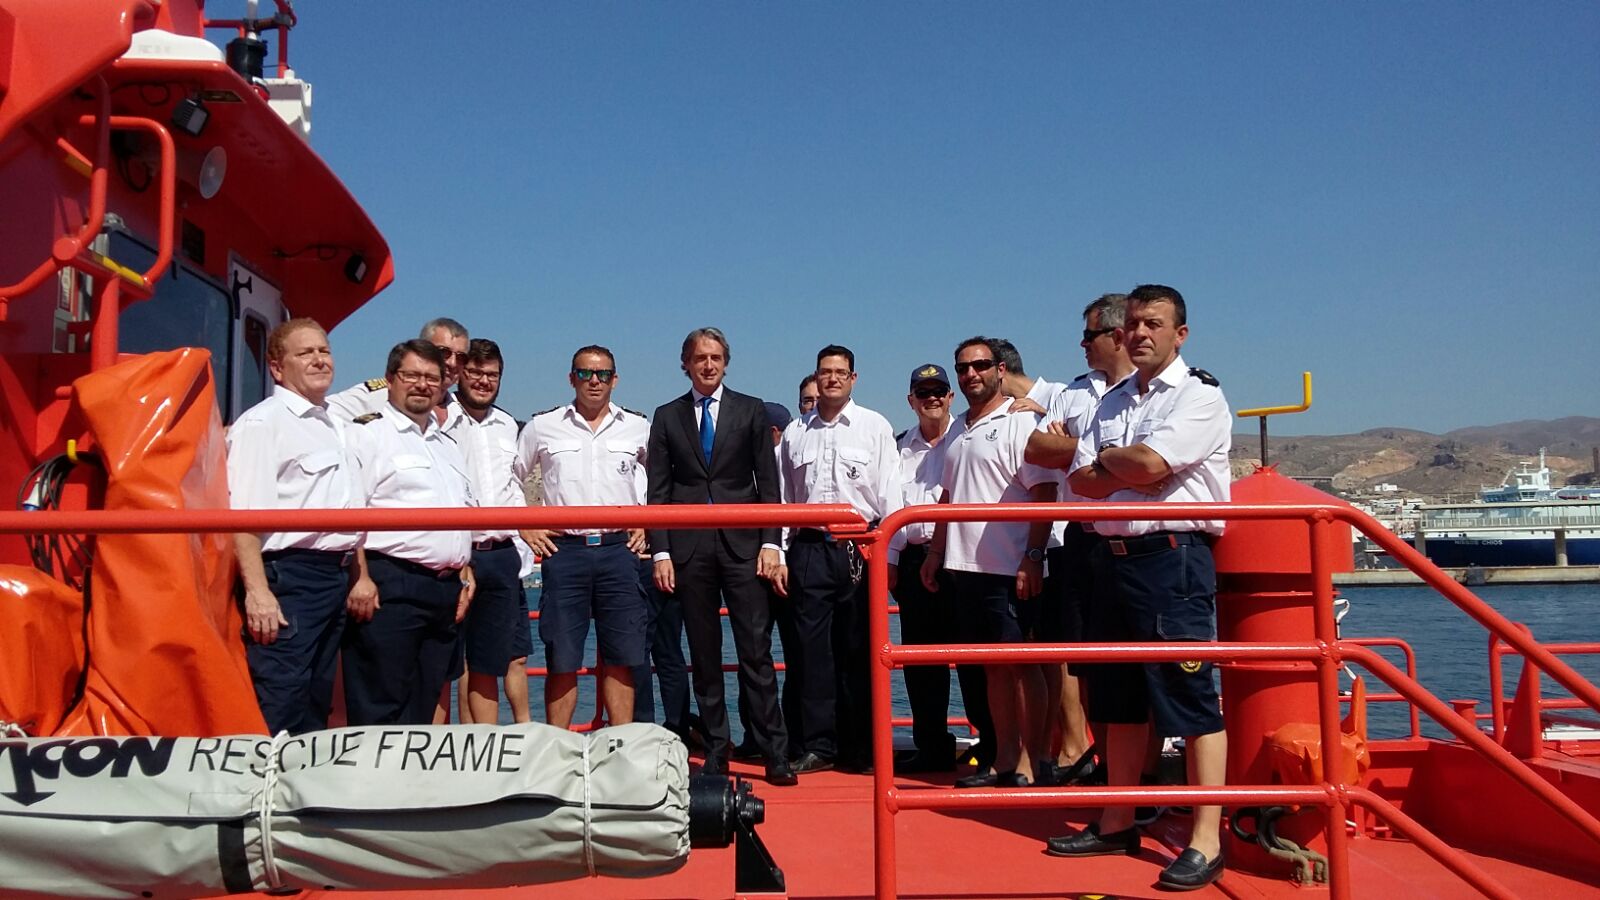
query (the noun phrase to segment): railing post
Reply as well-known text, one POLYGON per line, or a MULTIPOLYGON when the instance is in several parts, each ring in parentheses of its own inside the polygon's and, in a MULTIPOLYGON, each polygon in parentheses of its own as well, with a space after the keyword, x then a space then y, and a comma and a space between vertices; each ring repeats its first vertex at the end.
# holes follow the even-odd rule
MULTIPOLYGON (((891 806, 894 790, 893 727, 891 721, 893 660, 889 626, 888 569, 885 535, 881 527, 860 540, 868 546, 866 556, 868 578, 869 642, 873 658, 870 670, 874 778, 873 789, 874 874, 875 896, 880 900, 890 900, 897 896, 897 867, 894 811, 891 806)), ((920 577, 917 572, 902 572, 899 577, 920 577)))
POLYGON ((1326 512, 1319 511, 1313 515, 1310 525, 1311 555, 1316 639, 1324 651, 1317 662, 1319 718, 1322 753, 1324 786, 1334 789, 1337 802, 1327 808, 1327 831, 1330 894, 1336 900, 1348 900, 1352 897, 1349 876, 1347 821, 1349 817, 1347 788, 1360 785, 1343 786, 1344 758, 1339 700, 1338 677, 1342 667, 1333 604, 1334 599, 1329 561, 1331 551, 1330 534, 1332 519, 1326 512))

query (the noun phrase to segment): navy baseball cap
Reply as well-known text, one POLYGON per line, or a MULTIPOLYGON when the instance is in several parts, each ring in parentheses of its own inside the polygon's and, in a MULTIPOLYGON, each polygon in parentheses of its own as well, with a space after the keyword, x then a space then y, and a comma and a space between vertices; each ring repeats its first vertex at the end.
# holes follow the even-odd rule
POLYGON ((930 363, 918 367, 911 373, 909 390, 914 391, 919 384, 923 382, 932 381, 941 384, 948 390, 952 386, 945 369, 936 364, 930 363))
POLYGON ((791 415, 785 406, 780 403, 768 401, 764 403, 764 407, 769 425, 774 428, 782 430, 791 422, 791 415))

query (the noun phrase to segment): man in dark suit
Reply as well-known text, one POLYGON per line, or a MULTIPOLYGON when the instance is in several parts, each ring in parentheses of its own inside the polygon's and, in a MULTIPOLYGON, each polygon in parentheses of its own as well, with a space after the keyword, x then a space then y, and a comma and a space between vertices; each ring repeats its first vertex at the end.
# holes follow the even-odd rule
MULTIPOLYGON (((767 781, 776 785, 797 783, 787 759, 787 737, 780 711, 770 640, 770 609, 764 580, 779 577, 780 528, 654 530, 649 534, 657 588, 676 595, 682 608, 694 671, 694 690, 709 739, 704 774, 725 773, 730 749, 730 731, 724 695, 719 607, 726 601, 737 657, 741 694, 749 697, 753 738, 767 759, 767 781)), ((722 382, 730 356, 727 340, 720 330, 707 327, 690 332, 682 344, 681 364, 691 383, 691 391, 655 410, 647 456, 649 504, 778 503, 781 495, 763 401, 725 388, 722 382)))

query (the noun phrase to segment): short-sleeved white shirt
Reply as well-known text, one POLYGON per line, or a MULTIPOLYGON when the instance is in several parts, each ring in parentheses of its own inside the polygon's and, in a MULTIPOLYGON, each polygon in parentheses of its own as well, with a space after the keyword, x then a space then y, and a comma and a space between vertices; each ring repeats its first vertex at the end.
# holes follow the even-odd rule
MULTIPOLYGON (((1011 413, 1012 400, 1007 400, 991 413, 969 424, 965 415, 959 416, 943 440, 941 485, 952 503, 1029 503, 1031 487, 1051 480, 1049 470, 1023 462, 1028 438, 1037 428, 1038 416, 1011 413)), ((1025 555, 1030 522, 952 522, 947 525, 943 564, 947 569, 1003 575, 1015 574, 1025 555)))
MULTIPOLYGON (((549 506, 631 506, 645 504, 644 477, 650 428, 649 420, 641 414, 610 404, 598 428, 593 431, 572 403, 532 416, 518 440, 515 468, 519 482, 538 464, 542 471, 544 503, 549 506)), ((598 534, 602 529, 576 529, 573 534, 598 534)))
POLYGON ((388 382, 386 378, 376 378, 359 383, 339 392, 328 395, 326 402, 330 413, 344 422, 349 422, 360 416, 375 413, 380 413, 389 405, 388 390, 388 382))
MULTIPOLYGON (((942 491, 943 459, 940 451, 954 423, 952 418, 946 420, 944 429, 937 443, 929 443, 921 434, 920 423, 905 432, 897 441, 902 484, 902 507, 937 504, 942 491)), ((935 525, 928 522, 916 522, 905 527, 890 538, 887 560, 892 565, 897 565, 901 550, 908 544, 926 544, 931 540, 935 525)))
MULTIPOLYGON (((1040 423, 1039 430, 1047 430, 1049 422, 1062 422, 1069 436, 1081 439, 1102 399, 1112 385, 1108 384, 1105 373, 1095 369, 1075 379, 1054 397, 1046 415, 1040 423)), ((1073 493, 1067 483, 1066 469, 1058 469, 1058 501, 1063 502, 1078 502, 1084 499, 1073 493)))
MULTIPOLYGON (((430 418, 426 430, 389 404, 374 419, 350 426, 351 446, 360 462, 367 505, 373 508, 458 508, 478 505, 472 491, 466 463, 456 441, 430 418)), ((436 569, 461 568, 470 562, 472 546, 471 532, 454 530, 370 531, 365 542, 366 550, 387 554, 436 569)))
MULTIPOLYGON (((363 504, 357 461, 347 452, 346 424, 290 389, 277 385, 270 396, 243 413, 226 432, 227 472, 232 509, 335 509, 360 508, 363 504)), ((261 535, 263 553, 293 548, 346 552, 358 545, 360 534, 348 532, 280 532, 261 535)))
MULTIPOLYGON (((526 507, 527 499, 515 470, 519 425, 511 415, 497 406, 491 407, 481 422, 471 417, 458 401, 449 405, 443 430, 456 439, 466 461, 474 495, 481 506, 526 507)), ((536 558, 514 529, 490 529, 473 533, 474 541, 511 539, 521 559, 520 577, 525 578, 532 574, 536 558)))
MULTIPOLYGON (((1131 376, 1107 392, 1080 442, 1071 470, 1093 464, 1103 448, 1142 444, 1159 454, 1173 471, 1166 488, 1155 497, 1124 488, 1108 496, 1107 502, 1227 502, 1230 498, 1231 474, 1228 457, 1231 446, 1232 416, 1220 387, 1197 378, 1179 355, 1150 381, 1149 390, 1140 395, 1137 375, 1131 376)), ((1221 536, 1225 523, 1221 520, 1178 520, 1170 521, 1098 521, 1094 528, 1103 535, 1134 536, 1160 531, 1202 531, 1221 536)))
POLYGON ((778 454, 783 503, 847 503, 870 522, 884 518, 902 506, 899 458, 891 425, 881 414, 856 404, 852 399, 830 422, 818 414, 791 422, 784 430, 778 454))

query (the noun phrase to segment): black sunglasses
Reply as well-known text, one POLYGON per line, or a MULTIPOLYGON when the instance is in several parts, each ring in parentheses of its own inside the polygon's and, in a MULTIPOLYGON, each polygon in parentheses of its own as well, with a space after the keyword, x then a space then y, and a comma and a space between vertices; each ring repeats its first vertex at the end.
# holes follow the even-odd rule
POLYGON ((436 349, 440 351, 444 358, 448 360, 453 358, 457 363, 464 363, 469 355, 464 351, 457 351, 447 346, 441 345, 434 345, 436 349))
POLYGON ((580 381, 588 381, 592 379, 597 379, 602 383, 610 383, 615 374, 615 369, 598 369, 578 368, 572 370, 572 374, 576 376, 580 381))
POLYGON ((954 367, 958 375, 966 374, 969 370, 974 370, 978 372, 985 372, 997 365, 997 360, 990 358, 974 360, 969 362, 955 362, 954 367))
POLYGON ((918 399, 926 400, 946 397, 950 392, 947 388, 941 387, 930 386, 917 388, 912 394, 918 399))
POLYGON ((1093 341, 1099 336, 1113 332, 1118 329, 1113 328, 1085 329, 1082 332, 1082 343, 1087 343, 1093 341))

